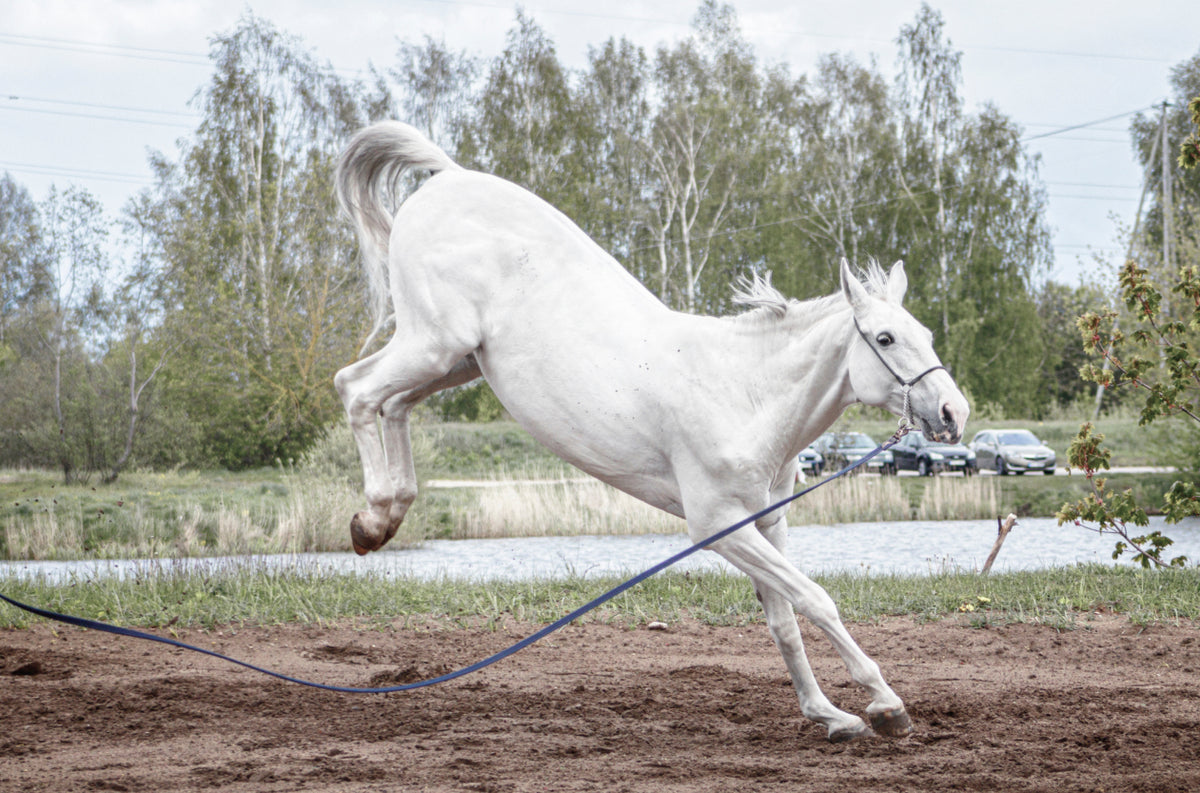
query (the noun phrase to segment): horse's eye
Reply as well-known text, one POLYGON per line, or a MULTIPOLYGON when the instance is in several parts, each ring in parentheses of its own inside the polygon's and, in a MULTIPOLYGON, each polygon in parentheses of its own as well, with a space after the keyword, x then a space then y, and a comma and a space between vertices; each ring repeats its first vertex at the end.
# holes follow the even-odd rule
POLYGON ((894 343, 894 338, 889 332, 879 333, 876 340, 881 347, 887 347, 894 343))

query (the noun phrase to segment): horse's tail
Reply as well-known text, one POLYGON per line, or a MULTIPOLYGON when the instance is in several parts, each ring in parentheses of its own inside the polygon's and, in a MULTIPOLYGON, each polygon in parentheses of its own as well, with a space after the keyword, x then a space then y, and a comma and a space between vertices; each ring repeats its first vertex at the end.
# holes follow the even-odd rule
POLYGON ((410 125, 395 121, 377 123, 358 132, 351 140, 338 161, 335 177, 337 201, 353 222, 357 231, 370 295, 375 334, 386 320, 389 299, 388 278, 388 247, 394 210, 399 205, 400 179, 407 170, 417 168, 436 172, 461 169, 448 155, 410 125))

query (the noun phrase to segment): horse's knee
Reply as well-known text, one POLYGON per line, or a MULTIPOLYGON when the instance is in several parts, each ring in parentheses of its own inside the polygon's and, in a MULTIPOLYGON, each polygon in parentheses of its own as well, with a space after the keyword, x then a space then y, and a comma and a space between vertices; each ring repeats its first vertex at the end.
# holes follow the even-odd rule
POLYGON ((356 379, 354 373, 354 366, 350 365, 339 370, 334 376, 333 382, 336 390, 345 405, 346 403, 354 381, 356 379))

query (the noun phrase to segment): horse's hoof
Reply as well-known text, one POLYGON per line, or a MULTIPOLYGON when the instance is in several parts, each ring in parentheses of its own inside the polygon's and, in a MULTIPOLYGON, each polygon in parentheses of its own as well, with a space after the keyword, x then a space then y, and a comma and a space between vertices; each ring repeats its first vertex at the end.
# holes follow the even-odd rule
POLYGON ((382 543, 372 538, 364 524, 370 521, 372 517, 369 513, 359 512, 352 518, 350 526, 350 533, 353 549, 359 555, 364 555, 380 547, 382 543))
POLYGON ((829 732, 828 739, 830 743, 844 743, 852 740, 875 737, 876 734, 873 729, 860 721, 860 725, 856 727, 849 727, 836 729, 829 732))
POLYGON ((912 722, 905 709, 902 707, 897 709, 882 711, 878 713, 869 714, 872 727, 880 734, 894 738, 900 738, 910 735, 913 731, 912 722))

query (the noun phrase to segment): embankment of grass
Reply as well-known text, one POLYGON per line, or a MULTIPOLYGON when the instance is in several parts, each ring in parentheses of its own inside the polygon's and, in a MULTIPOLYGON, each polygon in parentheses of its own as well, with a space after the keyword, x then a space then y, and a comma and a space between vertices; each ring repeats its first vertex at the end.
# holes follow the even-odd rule
MULTIPOLYGON (((360 621, 365 627, 392 628, 435 621, 447 624, 496 625, 507 620, 548 624, 613 587, 618 578, 486 583, 449 579, 428 582, 372 575, 336 575, 298 570, 276 571, 237 567, 221 573, 160 575, 50 585, 42 581, 0 580, 0 590, 10 597, 47 609, 123 625, 149 627, 176 625, 207 628, 229 625, 360 621)), ((1200 568, 1149 571, 1128 566, 1086 565, 984 576, 964 572, 911 576, 846 573, 816 576, 838 604, 844 620, 869 621, 901 615, 929 621, 954 616, 979 627, 1007 622, 1040 622, 1066 628, 1080 624, 1096 613, 1120 613, 1136 623, 1200 619, 1200 568)), ((670 623, 687 617, 711 624, 742 624, 761 621, 761 609, 745 576, 721 573, 675 573, 667 571, 620 595, 583 618, 634 627, 656 619, 670 623)), ((0 627, 23 627, 38 619, 0 602, 0 627)))
MULTIPOLYGON (((361 484, 348 478, 307 471, 264 470, 232 474, 226 472, 130 473, 111 486, 63 485, 46 472, 4 472, 0 477, 0 558, 19 560, 63 560, 101 558, 160 558, 349 550, 348 518, 363 507, 361 484)), ((579 481, 577 471, 572 482, 556 478, 542 483, 497 479, 487 487, 424 488, 390 547, 408 547, 429 539, 670 533, 684 531, 684 523, 594 480, 579 481)), ((842 478, 794 503, 788 514, 792 525, 820 525, 864 521, 990 519, 1013 512, 1020 516, 1053 516, 1065 502, 1078 500, 1089 491, 1085 478, 1078 476, 895 477, 859 476, 842 478)), ((1116 474, 1109 479, 1116 489, 1130 488, 1150 512, 1180 474, 1116 474)))

